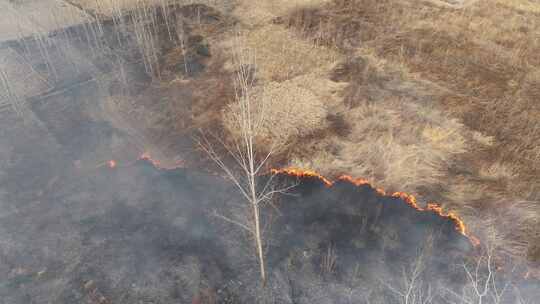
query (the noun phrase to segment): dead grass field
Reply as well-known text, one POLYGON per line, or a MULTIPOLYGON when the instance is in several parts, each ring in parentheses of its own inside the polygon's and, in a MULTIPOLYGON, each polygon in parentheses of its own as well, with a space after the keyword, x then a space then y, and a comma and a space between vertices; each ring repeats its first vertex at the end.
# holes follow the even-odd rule
MULTIPOLYGON (((259 87, 254 90, 252 98, 254 120, 260 123, 259 132, 256 136, 260 145, 269 148, 273 145, 280 150, 287 149, 297 139, 327 127, 326 123, 327 110, 324 102, 308 89, 301 87, 297 81, 287 81, 280 83, 274 82, 266 84, 264 87, 259 87), (279 124, 279 128, 275 127, 279 124)), ((241 138, 238 116, 239 109, 237 104, 232 104, 224 113, 224 123, 228 131, 236 137, 241 138)))
MULTIPOLYGON (((318 85, 303 87, 301 107, 295 119, 287 121, 287 128, 306 131, 284 132, 286 140, 295 143, 284 153, 289 165, 316 170, 331 176, 346 174, 367 178, 377 185, 393 190, 408 191, 418 195, 421 201, 435 200, 462 215, 479 236, 495 220, 502 251, 511 256, 539 260, 538 245, 540 210, 540 70, 540 3, 523 0, 472 1, 465 3, 462 8, 435 4, 426 1, 366 0, 336 0, 302 3, 275 9, 277 1, 267 1, 256 10, 241 10, 249 4, 241 2, 236 14, 250 26, 246 35, 248 44, 260 57, 257 63, 259 89, 275 87, 277 81, 285 89, 279 95, 280 102, 268 103, 281 109, 301 94, 290 85, 303 74, 318 79, 318 84, 333 83, 324 121, 317 93, 318 85)), ((277 110, 265 123, 278 129, 285 124, 277 110)))

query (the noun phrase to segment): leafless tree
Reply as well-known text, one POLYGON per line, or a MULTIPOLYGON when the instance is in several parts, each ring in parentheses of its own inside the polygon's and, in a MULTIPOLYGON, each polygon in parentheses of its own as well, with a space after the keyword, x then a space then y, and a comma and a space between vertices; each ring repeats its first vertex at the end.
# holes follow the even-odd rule
POLYGON ((272 174, 263 182, 260 175, 267 172, 267 162, 275 150, 275 146, 271 144, 269 152, 261 153, 262 149, 256 145, 256 138, 260 131, 264 117, 264 107, 255 107, 252 101, 253 96, 252 92, 254 76, 252 67, 254 63, 253 53, 240 42, 242 38, 238 37, 233 50, 234 61, 237 71, 234 81, 235 89, 235 103, 239 110, 234 112, 234 118, 241 134, 240 138, 232 138, 229 142, 216 136, 213 137, 227 152, 234 160, 231 165, 214 149, 214 145, 204 133, 200 144, 202 148, 209 156, 224 172, 227 177, 232 181, 243 197, 248 216, 236 215, 232 218, 214 212, 214 215, 227 222, 235 224, 245 230, 253 237, 258 261, 260 268, 260 277, 264 285, 266 281, 266 274, 263 233, 261 225, 261 205, 271 202, 274 194, 284 193, 293 186, 280 188, 275 186, 272 174))
POLYGON ((469 265, 464 263, 461 266, 468 281, 459 293, 446 288, 447 299, 449 303, 462 304, 499 304, 503 303, 503 299, 510 290, 512 285, 510 280, 499 280, 497 277, 497 271, 494 262, 494 256, 495 248, 485 244, 481 256, 476 259, 475 263, 469 265))
POLYGON ((173 41, 173 35, 172 37, 171 27, 169 21, 170 12, 169 11, 169 5, 166 0, 160 0, 160 2, 159 4, 161 8, 161 12, 166 26, 168 35, 170 40, 173 41))
POLYGON ((436 294, 432 285, 424 281, 423 276, 427 266, 427 260, 429 257, 433 244, 433 237, 431 234, 424 246, 417 255, 410 267, 404 267, 402 271, 402 275, 399 281, 395 284, 388 283, 384 280, 380 280, 382 284, 396 296, 400 304, 432 304, 436 294))
MULTIPOLYGON (((8 75, 6 71, 4 71, 0 66, 0 90, 2 93, 0 96, 0 100, 5 99, 7 100, 7 104, 11 106, 11 108, 19 117, 23 118, 25 122, 29 122, 29 117, 27 109, 25 104, 25 100, 19 96, 17 94, 13 89, 8 75)), ((0 101, 0 107, 2 104, 0 101)))
POLYGON ((185 30, 184 21, 181 15, 176 18, 178 18, 176 28, 175 28, 177 36, 177 43, 179 43, 182 53, 184 65, 185 72, 186 76, 189 75, 188 64, 186 41, 186 34, 185 30))
POLYGON ((160 53, 158 37, 158 30, 156 12, 157 12, 156 7, 150 5, 146 2, 137 2, 137 6, 135 10, 130 11, 130 17, 138 47, 142 57, 146 72, 153 78, 161 79, 160 66, 159 61, 160 53))

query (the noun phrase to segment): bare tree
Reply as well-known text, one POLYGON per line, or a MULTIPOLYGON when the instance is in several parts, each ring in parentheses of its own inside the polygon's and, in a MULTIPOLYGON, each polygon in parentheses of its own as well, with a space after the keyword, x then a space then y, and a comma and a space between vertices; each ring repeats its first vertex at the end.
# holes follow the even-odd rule
POLYGON ((499 304, 503 303, 504 298, 512 286, 510 280, 497 279, 497 272, 494 261, 494 257, 495 247, 488 245, 484 245, 483 253, 472 265, 464 264, 461 265, 468 282, 459 293, 446 288, 449 303, 464 304, 499 304))
POLYGON ((139 48, 147 74, 154 78, 161 79, 161 76, 159 60, 160 54, 158 29, 156 13, 157 11, 156 7, 150 5, 146 2, 138 2, 135 10, 130 11, 130 17, 138 48, 139 48))
POLYGON ((435 295, 432 285, 423 280, 424 275, 427 265, 427 260, 429 257, 433 244, 433 236, 431 233, 424 246, 417 255, 412 264, 408 267, 403 269, 401 278, 397 284, 390 284, 383 280, 380 281, 384 286, 394 294, 400 304, 429 304, 433 303, 435 295))
POLYGON ((253 237, 260 269, 260 277, 264 285, 266 281, 266 275, 263 232, 261 225, 261 206, 271 201, 274 194, 285 192, 293 186, 282 188, 276 188, 273 179, 274 175, 266 175, 264 183, 260 178, 262 173, 269 173, 266 167, 267 162, 275 150, 275 144, 270 144, 270 149, 265 149, 263 154, 255 142, 260 131, 264 117, 264 106, 255 106, 252 102, 253 96, 252 92, 254 76, 252 67, 254 62, 254 57, 251 51, 240 43, 240 37, 237 37, 237 42, 233 48, 233 57, 237 71, 234 81, 235 89, 235 100, 238 110, 234 112, 234 117, 241 136, 227 141, 216 136, 212 137, 222 145, 233 160, 229 163, 217 153, 208 137, 203 135, 200 144, 202 148, 209 156, 224 172, 227 177, 232 180, 246 202, 245 206, 248 216, 237 215, 232 218, 219 214, 215 210, 214 215, 245 230, 253 237))
POLYGON ((179 15, 177 20, 177 24, 175 30, 176 30, 177 38, 177 42, 178 44, 179 42, 182 53, 184 66, 185 73, 187 77, 189 74, 188 66, 187 49, 186 44, 187 42, 185 29, 184 22, 182 15, 179 15))
POLYGON ((9 78, 8 74, 0 65, 0 93, 0 106, 1 108, 4 104, 1 99, 6 99, 6 104, 10 106, 13 111, 21 118, 23 119, 25 123, 31 121, 29 113, 24 98, 18 95, 14 89, 13 90, 13 85, 9 78))

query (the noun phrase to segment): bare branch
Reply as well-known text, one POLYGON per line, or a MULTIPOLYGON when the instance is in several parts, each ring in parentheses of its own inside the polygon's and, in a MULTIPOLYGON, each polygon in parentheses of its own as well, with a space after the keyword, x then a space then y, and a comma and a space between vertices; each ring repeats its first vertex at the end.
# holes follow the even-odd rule
POLYGON ((240 222, 229 218, 225 216, 220 214, 215 210, 214 210, 212 214, 214 216, 232 224, 234 224, 242 228, 252 234, 254 233, 253 230, 246 225, 240 222))

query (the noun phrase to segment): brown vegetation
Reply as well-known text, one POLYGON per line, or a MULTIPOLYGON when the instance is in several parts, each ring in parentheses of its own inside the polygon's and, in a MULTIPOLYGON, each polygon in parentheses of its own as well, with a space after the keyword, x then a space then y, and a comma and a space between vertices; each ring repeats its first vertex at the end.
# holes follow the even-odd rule
MULTIPOLYGON (((278 111, 267 123, 277 132, 290 129, 307 132, 283 132, 290 142, 297 142, 284 152, 290 159, 289 165, 319 171, 330 176, 344 173, 364 177, 385 188, 412 192, 427 200, 435 200, 460 213, 470 221, 477 221, 486 225, 495 218, 505 224, 499 227, 503 251, 515 257, 525 257, 527 250, 534 252, 534 237, 540 215, 540 151, 536 143, 540 141, 538 97, 540 58, 538 54, 540 23, 537 17, 540 6, 528 1, 472 1, 463 6, 439 5, 434 2, 410 1, 338 0, 315 4, 299 5, 276 17, 276 11, 268 10, 269 21, 252 24, 248 39, 262 56, 258 68, 262 73, 257 85, 263 90, 277 80, 284 87, 304 75, 312 75, 320 84, 325 80, 334 85, 331 101, 325 108, 326 116, 314 129, 310 127, 322 114, 312 114, 315 97, 307 92, 317 90, 320 86, 303 87, 306 91, 302 109, 292 121, 278 111), (289 42, 277 37, 294 37, 289 42), (306 52, 309 41, 314 51, 306 52)), ((295 91, 288 89, 280 97, 283 101, 265 104, 269 109, 294 100, 295 91)))

